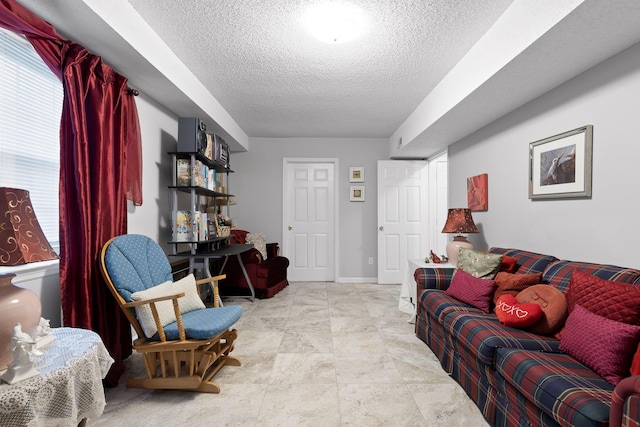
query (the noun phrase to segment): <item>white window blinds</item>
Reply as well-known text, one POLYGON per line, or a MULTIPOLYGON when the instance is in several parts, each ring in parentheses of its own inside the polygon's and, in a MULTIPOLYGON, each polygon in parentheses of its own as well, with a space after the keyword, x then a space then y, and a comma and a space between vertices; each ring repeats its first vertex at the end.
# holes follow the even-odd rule
POLYGON ((36 215, 45 235, 57 252, 59 248, 59 205, 58 200, 60 141, 59 132, 63 95, 62 84, 44 63, 25 38, 0 28, 0 186, 19 188, 28 190, 36 215))

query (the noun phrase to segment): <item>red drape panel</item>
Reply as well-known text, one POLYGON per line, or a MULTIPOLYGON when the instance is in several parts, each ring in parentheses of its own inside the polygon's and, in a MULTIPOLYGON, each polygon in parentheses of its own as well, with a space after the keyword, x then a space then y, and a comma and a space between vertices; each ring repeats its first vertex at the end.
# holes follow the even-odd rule
POLYGON ((131 354, 131 337, 130 326, 102 280, 97 262, 100 249, 107 239, 127 232, 127 197, 137 204, 142 204, 141 183, 141 149, 139 123, 134 98, 128 94, 127 79, 117 74, 98 57, 91 54, 81 46, 61 38, 50 24, 46 23, 13 0, 0 0, 0 26, 25 35, 49 67, 63 81, 64 95, 61 124, 60 199, 60 280, 64 325, 91 329, 99 333, 116 362, 109 373, 107 383, 115 386, 123 370, 123 359, 131 354))

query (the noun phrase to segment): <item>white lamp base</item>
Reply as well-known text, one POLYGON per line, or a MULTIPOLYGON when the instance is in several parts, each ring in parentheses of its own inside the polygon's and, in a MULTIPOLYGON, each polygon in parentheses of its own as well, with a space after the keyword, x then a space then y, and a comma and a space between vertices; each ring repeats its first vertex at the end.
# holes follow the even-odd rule
POLYGON ((460 248, 473 249, 473 245, 462 235, 456 235, 452 241, 447 244, 446 248, 447 256, 449 260, 449 263, 457 267, 458 253, 460 248))

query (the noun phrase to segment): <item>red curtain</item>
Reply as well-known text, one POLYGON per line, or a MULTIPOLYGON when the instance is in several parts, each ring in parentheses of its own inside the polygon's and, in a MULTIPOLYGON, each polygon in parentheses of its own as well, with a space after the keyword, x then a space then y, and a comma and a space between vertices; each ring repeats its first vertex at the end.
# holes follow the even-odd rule
POLYGON ((13 0, 0 0, 0 26, 26 36, 52 71, 62 80, 64 91, 60 136, 60 276, 63 321, 66 326, 87 328, 99 333, 115 362, 106 379, 107 385, 116 385, 124 368, 122 360, 131 354, 131 327, 103 282, 97 262, 101 247, 110 238, 127 232, 127 197, 139 206, 142 202, 141 183, 141 146, 139 124, 134 97, 128 94, 127 79, 116 73, 97 56, 92 55, 82 46, 61 38, 53 27, 13 0))

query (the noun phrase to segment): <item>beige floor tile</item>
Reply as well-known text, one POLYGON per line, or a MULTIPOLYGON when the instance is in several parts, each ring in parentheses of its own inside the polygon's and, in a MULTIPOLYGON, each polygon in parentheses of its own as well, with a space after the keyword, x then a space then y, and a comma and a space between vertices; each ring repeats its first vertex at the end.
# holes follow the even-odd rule
POLYGON ((303 354, 295 353, 280 353, 276 357, 270 380, 270 384, 332 384, 336 383, 336 372, 333 353, 327 353, 303 354))
POLYGON ((316 426, 337 427, 341 425, 341 418, 338 410, 339 404, 337 388, 337 384, 275 384, 268 387, 258 418, 257 427, 269 427, 273 426, 292 427, 316 426))
POLYGON ((407 388, 404 384, 339 384, 338 389, 342 426, 350 426, 385 427, 389 426, 400 427, 412 427, 425 425, 423 417, 407 388))

